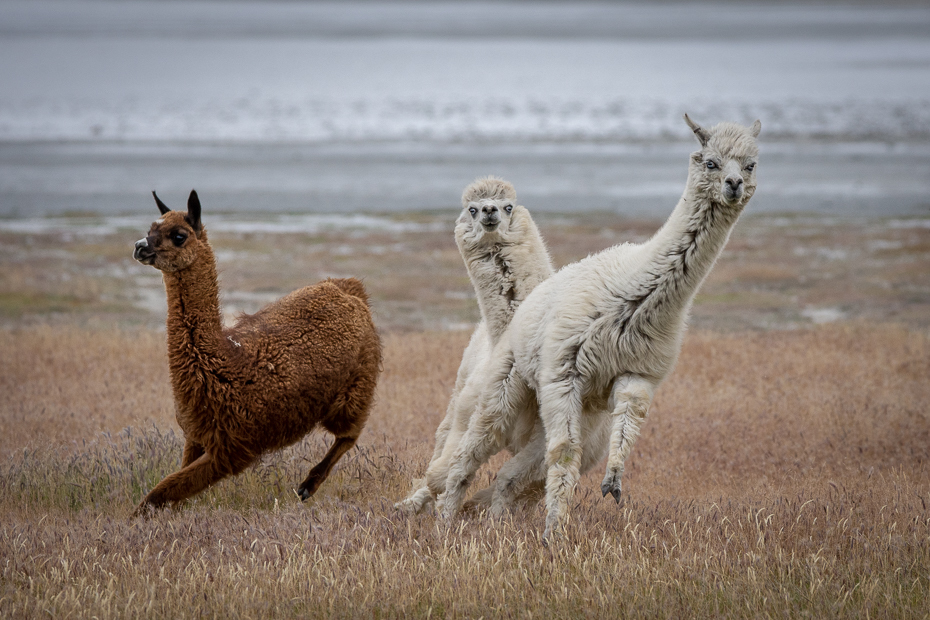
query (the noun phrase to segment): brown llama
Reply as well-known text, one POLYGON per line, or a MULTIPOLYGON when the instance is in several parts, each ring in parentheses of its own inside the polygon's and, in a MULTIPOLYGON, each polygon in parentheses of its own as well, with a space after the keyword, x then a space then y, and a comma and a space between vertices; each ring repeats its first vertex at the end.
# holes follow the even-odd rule
POLYGON ((186 438, 180 470, 166 477, 144 498, 134 514, 143 515, 154 508, 187 499, 227 476, 239 474, 264 453, 296 443, 319 424, 336 439, 325 457, 310 472, 296 492, 303 501, 312 496, 330 473, 334 465, 356 442, 369 415, 381 363, 381 343, 371 317, 366 290, 356 278, 328 280, 293 292, 251 315, 242 315, 233 327, 222 328, 215 257, 201 221, 201 206, 195 190, 189 196, 187 213, 172 211, 153 193, 162 217, 152 224, 147 236, 135 243, 134 259, 161 270, 168 295, 167 346, 177 420, 186 438))

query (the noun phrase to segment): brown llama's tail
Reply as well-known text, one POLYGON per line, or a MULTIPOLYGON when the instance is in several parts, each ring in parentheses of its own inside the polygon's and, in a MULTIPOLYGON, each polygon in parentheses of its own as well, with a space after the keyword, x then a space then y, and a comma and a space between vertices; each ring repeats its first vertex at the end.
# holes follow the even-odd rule
POLYGON ((344 292, 360 299, 367 305, 369 305, 369 296, 361 281, 355 278, 328 278, 326 282, 332 283, 344 292))

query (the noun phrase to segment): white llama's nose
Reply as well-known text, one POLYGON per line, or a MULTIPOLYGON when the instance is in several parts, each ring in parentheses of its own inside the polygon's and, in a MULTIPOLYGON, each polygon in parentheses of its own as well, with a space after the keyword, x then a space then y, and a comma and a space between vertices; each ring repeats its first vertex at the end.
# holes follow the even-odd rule
POLYGON ((488 229, 495 228, 500 222, 500 213, 496 205, 482 205, 482 216, 481 220, 483 225, 488 229))
POLYGON ((729 175, 725 180, 728 187, 731 191, 735 191, 739 189, 743 183, 743 178, 739 175, 729 175))

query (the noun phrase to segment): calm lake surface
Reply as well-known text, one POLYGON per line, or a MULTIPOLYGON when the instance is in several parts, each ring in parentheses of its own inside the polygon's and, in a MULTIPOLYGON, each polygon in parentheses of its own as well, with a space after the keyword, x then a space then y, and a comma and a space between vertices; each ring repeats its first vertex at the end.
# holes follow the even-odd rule
POLYGON ((207 209, 339 213, 407 211, 457 207, 461 189, 477 175, 495 174, 511 180, 528 208, 577 213, 595 209, 664 218, 683 189, 688 155, 696 146, 680 116, 686 111, 700 123, 763 120, 759 189, 751 207, 754 211, 866 216, 930 215, 930 9, 919 7, 807 7, 782 4, 702 3, 649 5, 552 3, 374 3, 75 1, 0 1, 0 216, 22 218, 74 212, 131 213, 150 209, 152 188, 175 206, 196 186, 207 209))

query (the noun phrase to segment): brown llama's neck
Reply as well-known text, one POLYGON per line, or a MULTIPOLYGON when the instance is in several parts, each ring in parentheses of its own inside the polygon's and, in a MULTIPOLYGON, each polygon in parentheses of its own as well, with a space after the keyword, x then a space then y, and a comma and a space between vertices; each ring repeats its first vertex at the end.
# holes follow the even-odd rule
POLYGON ((214 255, 204 232, 196 261, 189 267, 180 271, 163 274, 166 288, 168 305, 167 332, 169 363, 176 389, 187 391, 201 387, 218 371, 224 357, 224 342, 218 295, 218 281, 214 255))

